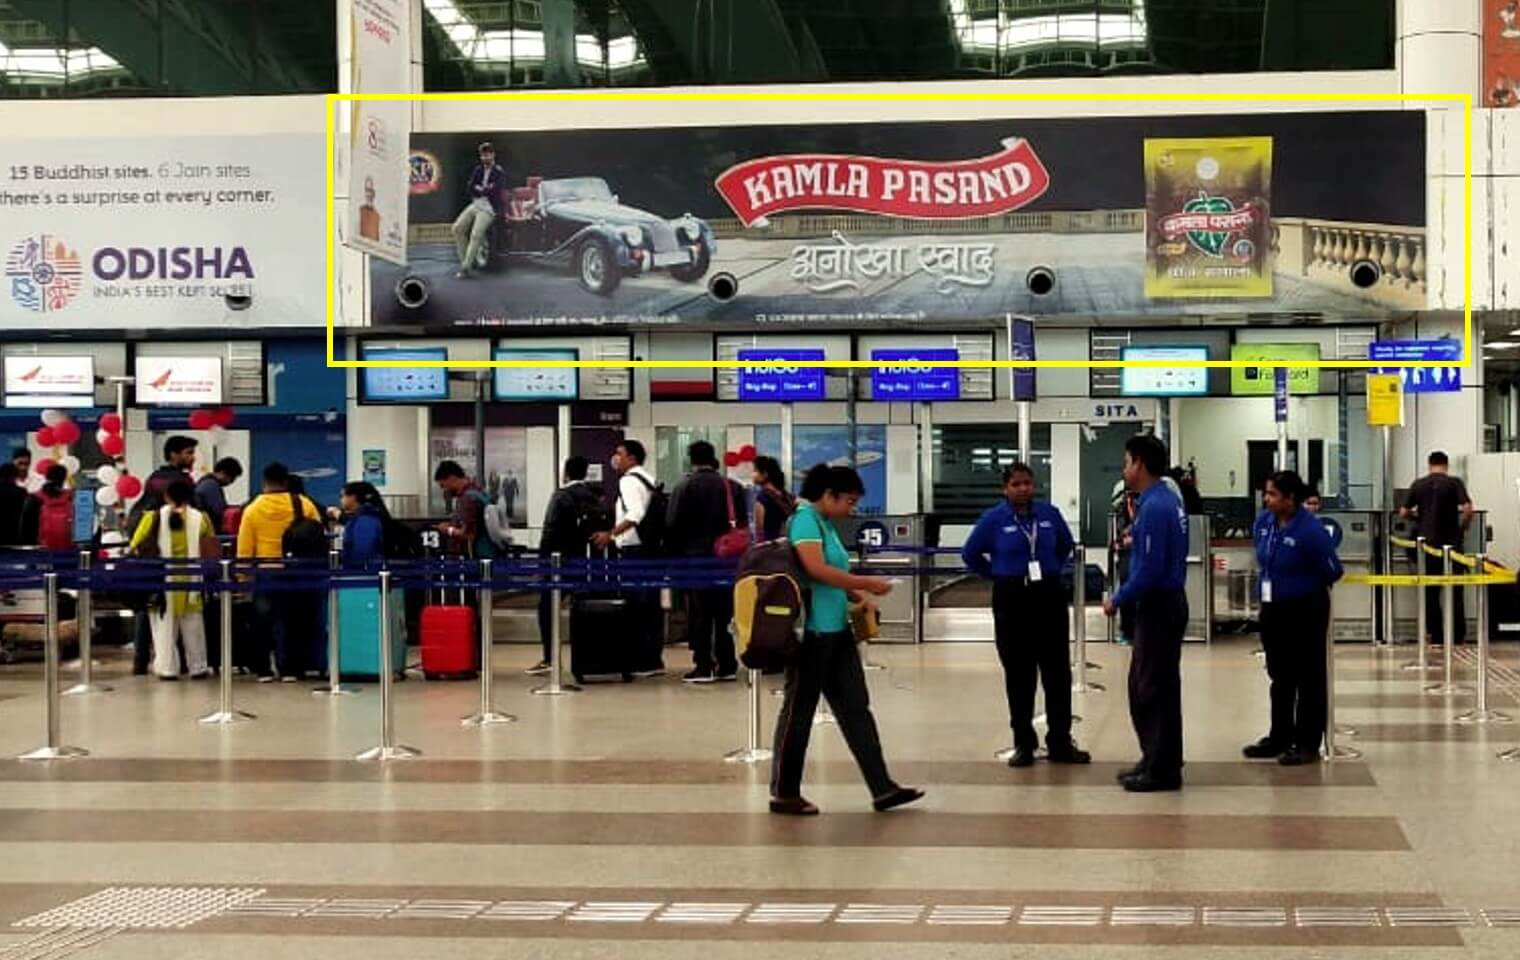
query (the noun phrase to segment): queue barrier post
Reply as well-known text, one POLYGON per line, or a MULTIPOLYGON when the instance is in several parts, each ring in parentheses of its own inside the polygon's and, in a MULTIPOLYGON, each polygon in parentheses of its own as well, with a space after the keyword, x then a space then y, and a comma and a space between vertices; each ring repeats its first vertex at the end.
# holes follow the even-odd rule
MULTIPOLYGON (((1508 714, 1490 708, 1488 699, 1490 642, 1489 637, 1489 611, 1486 587, 1480 583, 1476 599, 1478 639, 1477 645, 1478 665, 1477 698, 1476 707, 1456 716, 1455 722, 1464 724, 1511 723, 1513 718, 1508 714)), ((1476 558, 1475 572, 1481 577, 1487 575, 1487 555, 1480 552, 1476 558)))
POLYGON ((58 576, 54 571, 44 574, 45 654, 46 745, 17 757, 23 761, 43 761, 78 758, 88 756, 88 750, 63 744, 61 736, 60 669, 60 651, 58 601, 58 576))
MULTIPOLYGON (((1416 624, 1417 646, 1415 659, 1401 666, 1405 671, 1428 672, 1435 667, 1430 661, 1428 633, 1429 629, 1426 598, 1425 577, 1426 540, 1422 535, 1416 538, 1415 552, 1416 560, 1414 573, 1417 583, 1417 617, 1416 624)), ((1394 588, 1386 587, 1390 594, 1394 588)))
POLYGON ((94 627, 93 598, 91 575, 93 557, 91 551, 81 551, 79 557, 79 582, 77 590, 76 619, 78 626, 78 643, 80 666, 77 683, 61 692, 63 696, 87 696, 110 692, 112 687, 94 682, 93 637, 94 627))
POLYGON ((395 744, 393 688, 395 667, 392 662, 391 573, 388 569, 379 572, 379 595, 378 666, 380 687, 381 745, 356 755, 356 760, 365 762, 402 760, 420 756, 422 752, 414 747, 395 744))
POLYGON ((480 622, 480 704, 477 712, 462 719, 461 725, 467 728, 509 724, 517 721, 517 717, 496 710, 494 704, 494 672, 492 660, 494 635, 492 611, 493 601, 493 564, 489 558, 479 561, 481 584, 479 592, 480 622))
POLYGON ((1325 639, 1326 697, 1325 710, 1324 759, 1328 762, 1361 759, 1363 755, 1361 751, 1353 747, 1340 745, 1335 740, 1340 729, 1335 720, 1336 665, 1334 624, 1335 591, 1333 587, 1328 590, 1329 600, 1329 611, 1325 639))
POLYGON ((1072 693, 1104 692, 1104 686, 1096 682, 1089 682, 1086 677, 1087 671, 1092 665, 1086 660, 1087 610, 1085 583, 1086 577, 1086 546, 1079 543, 1074 545, 1074 557, 1075 563, 1073 581, 1072 622, 1074 679, 1072 685, 1072 693))
MULTIPOLYGON (((746 747, 729 753, 724 756, 724 761, 733 764, 752 764, 766 761, 772 758, 772 751, 761 746, 760 740, 763 726, 762 675, 759 670, 746 669, 748 688, 746 700, 746 708, 748 730, 746 747)), ((731 623, 730 632, 733 628, 731 623)))
POLYGON ((556 552, 550 556, 550 620, 551 626, 550 669, 548 683, 531 689, 531 695, 557 697, 576 693, 581 690, 577 685, 564 682, 563 635, 561 618, 562 596, 560 575, 561 567, 561 554, 556 552))
POLYGON ((314 689, 312 695, 338 697, 352 695, 358 692, 357 688, 343 685, 341 681, 340 664, 340 638, 341 618, 339 606, 339 593, 336 580, 337 573, 341 568, 341 554, 337 549, 329 552, 329 588, 327 592, 328 608, 328 681, 326 685, 314 689))
POLYGON ((219 609, 220 647, 219 687, 220 698, 219 709, 198 719, 200 723, 208 725, 228 725, 255 720, 254 714, 236 709, 234 704, 232 680, 234 670, 233 659, 233 609, 234 587, 233 560, 223 559, 219 561, 221 582, 223 587, 219 609))
POLYGON ((1428 694, 1449 695, 1470 692, 1468 687, 1455 683, 1454 675, 1454 587, 1451 581, 1454 569, 1453 550, 1450 545, 1442 545, 1442 570, 1444 580, 1441 587, 1442 617, 1442 680, 1424 688, 1428 694))

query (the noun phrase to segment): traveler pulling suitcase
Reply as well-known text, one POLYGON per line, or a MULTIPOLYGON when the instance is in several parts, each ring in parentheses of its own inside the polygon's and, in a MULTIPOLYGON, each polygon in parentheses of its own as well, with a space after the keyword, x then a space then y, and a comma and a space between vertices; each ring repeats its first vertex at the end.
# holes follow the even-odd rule
POLYGON ((461 585, 457 592, 458 604, 448 605, 444 595, 455 593, 447 589, 439 590, 438 603, 431 603, 423 609, 419 625, 423 673, 427 680, 451 680, 472 679, 477 676, 476 650, 478 645, 476 610, 468 604, 465 588, 461 585))
MULTIPOLYGON (((379 680, 379 591, 368 589, 337 590, 339 635, 339 671, 342 680, 370 682, 379 680)), ((391 665, 396 674, 401 674, 406 665, 406 633, 403 596, 400 591, 392 591, 391 610, 391 665)))
MULTIPOLYGON (((587 576, 605 584, 606 588, 570 592, 571 671, 577 683, 617 680, 630 683, 633 678, 633 660, 637 652, 629 641, 629 606, 612 581, 612 573, 598 573, 587 576)), ((593 559, 588 544, 587 559, 593 559)), ((604 557, 611 557, 610 550, 604 557)))

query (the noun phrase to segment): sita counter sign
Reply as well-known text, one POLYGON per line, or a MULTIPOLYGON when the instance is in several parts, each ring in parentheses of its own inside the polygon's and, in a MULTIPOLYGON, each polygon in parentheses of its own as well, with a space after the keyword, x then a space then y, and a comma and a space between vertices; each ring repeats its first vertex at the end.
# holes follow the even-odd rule
POLYGON ((740 366, 738 378, 738 398, 742 401, 769 402, 798 402, 821 401, 826 398, 825 369, 820 367, 809 367, 804 364, 810 361, 821 361, 825 359, 825 351, 818 349, 744 349, 739 351, 737 359, 742 362, 753 361, 789 361, 796 364, 767 367, 740 366))
POLYGON ((959 360, 959 354, 957 349, 875 349, 871 355, 871 360, 887 362, 891 365, 872 368, 872 399, 879 401, 926 402, 958 400, 960 395, 959 369, 952 367, 936 367, 936 363, 959 360))

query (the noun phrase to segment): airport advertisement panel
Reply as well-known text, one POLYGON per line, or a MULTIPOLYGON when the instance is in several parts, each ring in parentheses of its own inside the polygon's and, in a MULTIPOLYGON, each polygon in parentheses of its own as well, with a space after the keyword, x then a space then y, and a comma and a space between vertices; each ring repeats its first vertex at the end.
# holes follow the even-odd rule
POLYGON ((757 324, 902 324, 1018 316, 1154 317, 1286 310, 1346 316, 1425 307, 1425 119, 1417 110, 1354 112, 625 129, 477 130, 412 135, 408 264, 372 263, 372 322, 383 327, 526 327, 707 322, 747 328, 757 324), (506 186, 485 199, 475 195, 478 144, 491 141, 506 186), (1352 256, 1368 258, 1389 273, 1385 282, 1359 289, 1347 275, 1352 256), (471 243, 475 218, 460 213, 490 205, 487 235, 471 243), (1054 288, 1039 294, 1028 281, 1037 265, 1054 270, 1054 288))
POLYGON ((252 136, 32 139, 9 136, 0 141, 0 238, 4 291, 0 298, 0 327, 9 331, 101 329, 242 328, 322 325, 325 304, 324 241, 322 229, 324 145, 321 135, 269 135, 252 136))

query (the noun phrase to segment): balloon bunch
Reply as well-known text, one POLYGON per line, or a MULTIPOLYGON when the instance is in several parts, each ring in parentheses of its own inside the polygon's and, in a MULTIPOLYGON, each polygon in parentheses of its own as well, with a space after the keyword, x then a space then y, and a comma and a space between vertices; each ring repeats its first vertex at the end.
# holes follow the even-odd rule
POLYGON ((137 476, 125 472, 124 468, 109 465, 100 467, 97 473, 97 478, 101 485, 96 492, 96 500, 101 506, 112 507, 140 496, 143 490, 143 483, 137 476))
POLYGON ((49 470, 58 465, 63 466, 71 477, 80 470, 80 460, 68 453, 68 448, 79 441, 81 432, 77 424, 63 411, 48 408, 41 413, 42 426, 35 433, 37 447, 51 448, 52 456, 40 458, 33 466, 33 475, 26 478, 27 489, 34 492, 45 484, 45 477, 49 470))
POLYGON ((745 444, 736 451, 729 451, 724 454, 724 465, 727 469, 731 478, 737 479, 747 483, 752 472, 757 453, 755 446, 751 444, 745 444))
POLYGON ((97 443, 102 453, 109 457, 118 458, 125 454, 125 441, 122 434, 124 425, 120 416, 115 413, 107 413, 101 417, 96 437, 97 443))
POLYGON ((229 428, 235 420, 235 411, 230 407, 219 407, 221 408, 199 410, 193 411, 189 417, 189 425, 192 430, 205 431, 229 428))

